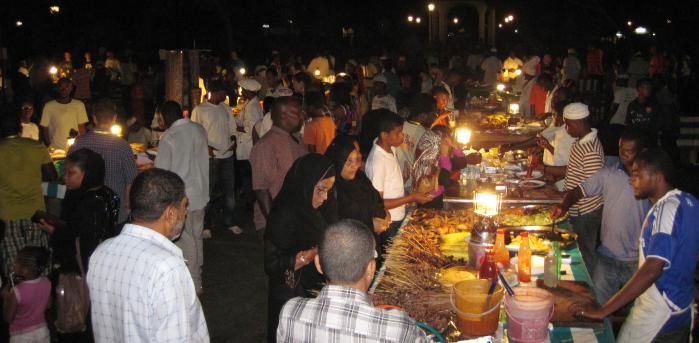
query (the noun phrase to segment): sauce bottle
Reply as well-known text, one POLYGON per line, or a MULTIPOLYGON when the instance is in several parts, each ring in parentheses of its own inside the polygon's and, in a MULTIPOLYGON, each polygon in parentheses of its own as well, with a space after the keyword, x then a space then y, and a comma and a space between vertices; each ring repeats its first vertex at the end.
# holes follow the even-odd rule
POLYGON ((505 229, 497 229, 496 234, 496 239, 494 248, 495 252, 495 259, 496 263, 500 263, 503 269, 509 267, 509 252, 505 244, 505 229))
POLYGON ((523 232, 519 234, 522 239, 519 249, 518 254, 518 278, 520 283, 529 283, 531 280, 531 249, 530 251, 528 232, 523 232))
POLYGON ((483 262, 480 267, 478 275, 478 279, 487 279, 489 280, 497 277, 497 267, 495 263, 495 253, 491 250, 486 251, 486 256, 483 262))

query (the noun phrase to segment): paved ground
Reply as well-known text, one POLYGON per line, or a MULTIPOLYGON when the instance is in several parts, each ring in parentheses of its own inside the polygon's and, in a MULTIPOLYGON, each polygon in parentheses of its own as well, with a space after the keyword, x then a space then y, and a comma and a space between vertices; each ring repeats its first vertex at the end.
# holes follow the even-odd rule
POLYGON ((245 218, 243 227, 246 231, 238 237, 226 231, 214 231, 212 238, 204 241, 204 258, 203 285, 205 293, 201 296, 201 300, 209 330, 212 343, 239 342, 263 342, 266 338, 267 279, 263 267, 263 243, 253 228, 248 216, 242 214, 237 218, 245 218))

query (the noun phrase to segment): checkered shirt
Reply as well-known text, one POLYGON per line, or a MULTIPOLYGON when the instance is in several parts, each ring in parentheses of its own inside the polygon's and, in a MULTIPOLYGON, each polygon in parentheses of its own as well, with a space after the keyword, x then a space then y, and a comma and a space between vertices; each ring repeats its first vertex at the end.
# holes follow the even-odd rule
POLYGON ((426 336, 406 313, 396 310, 385 310, 374 307, 368 295, 355 289, 336 285, 328 285, 322 289, 317 298, 293 298, 286 303, 281 311, 276 342, 427 342, 426 336))
POLYGON ((96 342, 209 342, 209 335, 202 308, 196 295, 193 282, 185 264, 181 250, 164 236, 148 228, 127 223, 119 235, 102 243, 91 256, 87 277, 91 300, 92 323, 96 342))
POLYGON ((123 139, 111 134, 91 131, 77 138, 75 143, 69 150, 68 155, 77 150, 83 148, 89 149, 101 155, 105 163, 105 185, 116 193, 121 200, 121 207, 119 217, 119 223, 126 221, 127 215, 125 208, 127 201, 125 201, 125 188, 132 183, 138 172, 133 152, 128 143, 123 139))

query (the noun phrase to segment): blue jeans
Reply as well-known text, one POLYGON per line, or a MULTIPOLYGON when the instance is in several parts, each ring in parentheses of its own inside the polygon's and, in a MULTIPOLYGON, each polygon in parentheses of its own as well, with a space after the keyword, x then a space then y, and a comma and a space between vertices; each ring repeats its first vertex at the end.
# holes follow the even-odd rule
POLYGON ((618 291, 624 286, 637 270, 638 261, 622 261, 597 253, 597 262, 592 274, 593 281, 596 291, 598 302, 603 305, 618 291))
POLYGON ((571 216, 569 220, 574 232, 578 235, 577 243, 584 262, 589 272, 590 271, 594 271, 597 257, 597 252, 596 252, 599 241, 599 236, 601 224, 602 210, 601 208, 589 213, 575 217, 571 216))
POLYGON ((235 225, 234 210, 236 204, 235 195, 235 164, 236 160, 235 156, 223 159, 217 159, 213 158, 209 159, 209 172, 210 178, 209 187, 210 199, 206 208, 205 223, 207 229, 215 225, 215 217, 220 213, 222 213, 221 225, 225 228, 235 225))

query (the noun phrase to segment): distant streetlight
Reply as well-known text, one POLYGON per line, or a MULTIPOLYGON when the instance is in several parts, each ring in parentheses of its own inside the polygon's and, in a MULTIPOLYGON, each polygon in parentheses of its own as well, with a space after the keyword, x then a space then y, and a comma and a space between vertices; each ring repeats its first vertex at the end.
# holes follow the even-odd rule
POLYGON ((632 21, 627 21, 627 26, 632 26, 633 25, 632 21))
POLYGON ((270 25, 268 24, 262 24, 262 28, 265 29, 269 29, 270 27, 270 25))
POLYGON ((514 20, 514 16, 513 15, 509 15, 508 17, 509 21, 513 21, 514 20))
POLYGON ((51 66, 49 69, 49 73, 52 75, 56 75, 58 71, 57 67, 55 66, 51 66))
POLYGON ((431 4, 428 4, 428 10, 431 12, 435 10, 435 5, 433 3, 429 3, 431 4))
POLYGON ((671 24, 672 22, 672 20, 668 18, 667 21, 666 19, 667 24, 671 24))
POLYGON ((502 28, 503 26, 503 24, 501 23, 497 25, 499 26, 497 27, 502 28))
POLYGON ((408 22, 412 22, 414 21, 414 17, 411 15, 410 14, 407 18, 408 22))
POLYGON ((416 17, 415 20, 416 23, 419 24, 421 23, 421 19, 420 17, 416 17))
POLYGON ((518 29, 515 29, 514 32, 515 33, 517 34, 518 33, 518 29))
POLYGON ((509 21, 509 18, 505 17, 507 18, 504 19, 505 23, 509 23, 510 19, 509 21))
POLYGON ((656 33, 652 33, 652 36, 655 37, 656 35, 656 33))
POLYGON ((56 14, 60 12, 60 7, 56 5, 54 5, 49 7, 49 10, 51 14, 56 14))
POLYGON ((428 12, 429 10, 428 17, 428 44, 432 43, 433 34, 432 21, 432 14, 434 11, 436 6, 432 3, 428 3, 428 12))
POLYGON ((634 31, 635 34, 642 35, 647 34, 648 32, 647 28, 646 28, 642 26, 638 26, 634 31))
POLYGON ((242 67, 239 69, 239 73, 242 75, 245 75, 246 73, 246 69, 242 67))
POLYGON ((17 27, 21 27, 23 26, 23 22, 20 20, 19 20, 15 22, 16 26, 17 27))
POLYGON ((616 32, 615 36, 618 38, 623 38, 623 34, 620 32, 616 32))
POLYGON ((455 24, 458 24, 459 22, 459 20, 456 16, 453 20, 454 25, 455 24))

